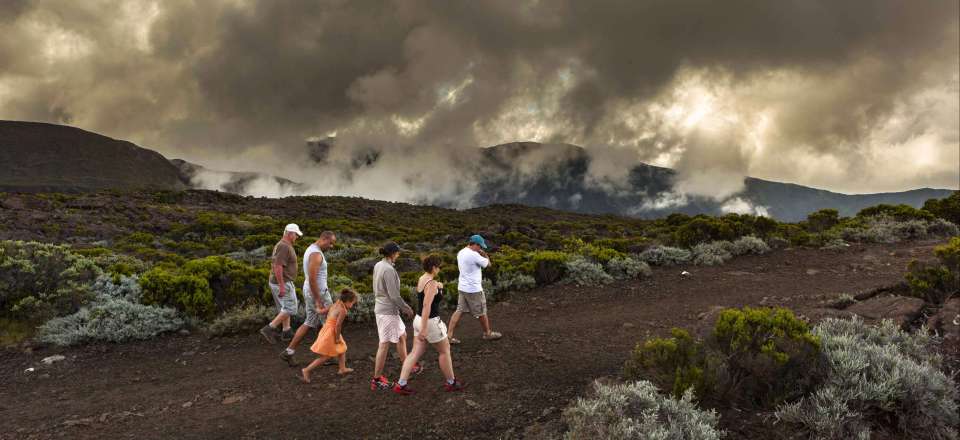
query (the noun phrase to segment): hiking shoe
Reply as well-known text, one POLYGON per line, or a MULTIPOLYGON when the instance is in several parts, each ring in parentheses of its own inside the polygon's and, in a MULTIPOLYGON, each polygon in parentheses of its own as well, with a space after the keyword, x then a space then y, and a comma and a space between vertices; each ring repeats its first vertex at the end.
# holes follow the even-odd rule
POLYGON ((488 334, 484 334, 482 338, 485 340, 496 340, 501 338, 502 334, 498 332, 492 331, 488 334))
POLYGON ((392 386, 392 385, 385 376, 379 376, 381 377, 371 379, 370 387, 372 391, 385 390, 389 390, 392 386))
POLYGON ((293 332, 291 328, 287 330, 283 331, 281 335, 281 339, 282 341, 287 342, 291 340, 293 336, 293 332))
POLYGON ((394 393, 402 395, 410 395, 415 393, 415 391, 411 389, 410 389, 408 385, 404 385, 402 386, 398 384, 396 384, 392 389, 394 393))
POLYGON ((278 336, 278 331, 268 325, 266 325, 260 329, 260 334, 266 339, 268 343, 272 344, 276 344, 278 336))
POLYGON ((414 365, 412 369, 411 374, 416 375, 418 375, 423 372, 424 368, 422 364, 418 362, 414 365))
POLYGON ((446 392, 452 392, 463 391, 467 385, 462 382, 456 379, 455 379, 453 384, 445 382, 443 387, 446 392))
POLYGON ((297 364, 294 358, 294 354, 290 354, 285 350, 280 352, 280 358, 285 361, 288 365, 292 367, 297 365, 297 364))

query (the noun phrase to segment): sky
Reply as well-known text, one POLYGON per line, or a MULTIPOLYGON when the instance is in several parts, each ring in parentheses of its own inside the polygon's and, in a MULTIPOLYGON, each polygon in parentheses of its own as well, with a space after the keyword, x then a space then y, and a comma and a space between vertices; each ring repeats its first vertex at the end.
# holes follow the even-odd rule
MULTIPOLYGON (((896 191, 922 187, 953 188, 960 186, 960 12, 959 0, 670 0, 513 0, 457 1, 391 0, 0 0, 0 118, 68 124, 117 138, 213 168, 265 172, 307 183, 310 193, 359 195, 391 200, 426 200, 470 194, 465 176, 479 148, 520 140, 581 145, 592 155, 591 181, 616 188, 632 164, 643 162, 678 169, 673 196, 704 195, 727 200, 742 188, 744 175, 850 193, 896 191), (326 164, 310 160, 305 140, 337 136, 326 164), (356 170, 356 158, 374 152, 377 163, 356 170)), ((547 156, 523 165, 534 173, 547 156)), ((263 187, 260 194, 279 195, 276 188, 263 187)))

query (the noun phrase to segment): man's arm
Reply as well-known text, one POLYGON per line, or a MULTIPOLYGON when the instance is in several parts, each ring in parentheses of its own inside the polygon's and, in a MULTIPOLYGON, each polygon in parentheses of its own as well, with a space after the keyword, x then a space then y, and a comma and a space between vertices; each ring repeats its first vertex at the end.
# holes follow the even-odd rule
POLYGON ((398 274, 394 270, 383 275, 383 280, 388 296, 393 303, 408 317, 413 315, 413 309, 404 301, 400 295, 400 282, 398 274))
POLYGON ((486 268, 486 267, 490 266, 491 262, 486 252, 482 250, 479 250, 478 253, 479 254, 476 259, 477 264, 482 268, 486 268))
POLYGON ((275 278, 279 287, 279 296, 282 297, 286 294, 285 282, 283 278, 283 265, 279 263, 273 263, 273 269, 275 278))
POLYGON ((323 303, 319 286, 316 279, 323 260, 323 256, 317 252, 310 255, 310 258, 308 264, 308 281, 315 304, 315 308, 320 314, 327 312, 327 309, 323 303))

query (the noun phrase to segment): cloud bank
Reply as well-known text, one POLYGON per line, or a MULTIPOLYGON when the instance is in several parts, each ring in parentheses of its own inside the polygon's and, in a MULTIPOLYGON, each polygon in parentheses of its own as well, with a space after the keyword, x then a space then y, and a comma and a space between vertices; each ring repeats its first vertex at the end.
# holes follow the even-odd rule
MULTIPOLYGON (((848 192, 880 192, 927 186, 957 188, 960 177, 960 13, 957 0, 932 0, 919 3, 890 0, 577 1, 557 0, 458 2, 415 0, 222 0, 6 0, 0 13, 0 118, 66 123, 120 138, 213 168, 265 172, 304 182, 312 193, 356 195, 402 201, 468 200, 474 185, 471 166, 481 147, 522 140, 582 145, 591 153, 590 182, 609 191, 622 191, 629 166, 640 161, 678 169, 675 191, 649 205, 681 203, 687 195, 712 197, 728 203, 732 212, 756 209, 735 199, 746 175, 848 192), (336 142, 324 164, 309 159, 306 139, 336 135, 336 142)), ((535 174, 550 157, 525 161, 523 168, 535 174)))

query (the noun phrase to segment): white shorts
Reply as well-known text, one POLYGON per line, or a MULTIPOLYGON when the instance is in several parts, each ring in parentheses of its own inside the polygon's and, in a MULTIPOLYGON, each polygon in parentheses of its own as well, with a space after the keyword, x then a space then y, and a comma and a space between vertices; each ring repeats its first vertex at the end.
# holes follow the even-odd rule
POLYGON ((382 315, 378 314, 375 315, 378 332, 379 340, 380 343, 390 342, 391 343, 398 343, 401 337, 405 337, 406 333, 405 326, 399 315, 382 315))
MULTIPOLYGON (((447 328, 444 322, 438 316, 433 318, 429 318, 427 324, 427 331, 426 338, 429 343, 434 344, 442 341, 447 338, 447 328)), ((422 319, 418 314, 413 321, 414 337, 419 336, 422 323, 422 319)))

